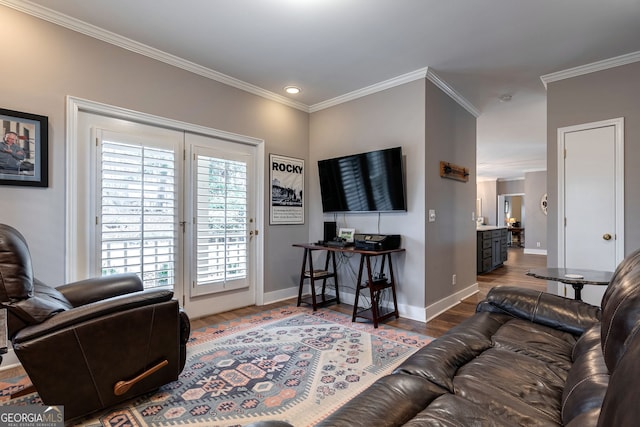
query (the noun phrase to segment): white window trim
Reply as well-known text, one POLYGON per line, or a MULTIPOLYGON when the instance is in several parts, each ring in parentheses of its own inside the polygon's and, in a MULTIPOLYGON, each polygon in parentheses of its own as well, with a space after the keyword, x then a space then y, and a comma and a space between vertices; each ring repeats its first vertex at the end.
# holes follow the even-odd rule
MULTIPOLYGON (((110 105, 71 96, 67 96, 66 101, 67 106, 66 123, 67 134, 66 155, 66 209, 65 240, 65 281, 68 283, 86 278, 78 277, 76 261, 78 257, 78 241, 80 234, 85 231, 79 229, 78 225, 79 206, 81 202, 78 191, 78 170, 76 166, 79 160, 77 154, 79 145, 78 130, 78 116, 81 111, 98 114, 151 125, 167 127, 176 130, 190 132, 256 146, 257 151, 256 166, 259 181, 264 180, 265 148, 264 140, 166 118, 110 105)), ((262 305, 264 297, 264 241, 262 237, 265 233, 260 233, 256 246, 256 305, 262 305)), ((256 189, 256 229, 264 231, 264 183, 256 189)))

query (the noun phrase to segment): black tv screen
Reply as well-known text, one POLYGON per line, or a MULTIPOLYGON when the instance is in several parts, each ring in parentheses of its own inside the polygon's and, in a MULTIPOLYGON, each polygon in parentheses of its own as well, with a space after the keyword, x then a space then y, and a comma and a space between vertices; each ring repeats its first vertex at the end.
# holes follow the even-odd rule
POLYGON ((320 184, 323 212, 381 212, 406 211, 405 187, 404 182, 403 160, 401 147, 387 149, 323 160, 318 161, 320 184))

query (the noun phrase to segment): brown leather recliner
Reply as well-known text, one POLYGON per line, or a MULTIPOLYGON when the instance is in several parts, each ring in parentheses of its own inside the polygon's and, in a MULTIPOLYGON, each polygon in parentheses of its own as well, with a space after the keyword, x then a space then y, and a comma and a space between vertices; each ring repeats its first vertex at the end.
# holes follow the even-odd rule
POLYGON ((63 405, 66 419, 75 418, 113 405, 158 388, 177 379, 185 364, 187 342, 190 330, 189 320, 173 296, 172 289, 144 289, 141 280, 134 274, 108 276, 85 280, 53 288, 34 278, 29 249, 23 236, 12 227, 0 223, 0 305, 7 310, 7 330, 17 356, 44 403, 48 405, 63 405))

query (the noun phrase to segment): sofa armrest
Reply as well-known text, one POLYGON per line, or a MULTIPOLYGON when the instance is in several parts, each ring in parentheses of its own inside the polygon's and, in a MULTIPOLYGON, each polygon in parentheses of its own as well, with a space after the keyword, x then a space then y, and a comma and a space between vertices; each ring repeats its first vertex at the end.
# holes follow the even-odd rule
POLYGON ((136 274, 118 274, 114 275, 97 277, 62 285, 55 288, 75 307, 80 306, 116 296, 122 295, 143 290, 143 285, 141 280, 136 274))
POLYGON ((16 345, 63 329, 90 320, 116 313, 171 300, 173 296, 173 292, 166 289, 150 289, 143 291, 122 295, 88 304, 61 312, 51 317, 42 323, 22 329, 13 337, 13 344, 16 345))
POLYGON ((600 321, 602 311, 599 307, 588 304, 582 301, 571 300, 557 295, 530 289, 508 286, 498 286, 490 290, 485 300, 478 304, 476 311, 487 311, 507 314, 577 335, 581 335, 592 326, 600 321))

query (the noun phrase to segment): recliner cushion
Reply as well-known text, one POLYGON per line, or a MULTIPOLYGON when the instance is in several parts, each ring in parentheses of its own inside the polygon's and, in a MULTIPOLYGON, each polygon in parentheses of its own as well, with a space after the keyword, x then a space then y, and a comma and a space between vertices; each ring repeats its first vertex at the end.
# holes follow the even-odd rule
POLYGON ((577 340, 576 336, 566 332, 522 319, 512 319, 503 325, 492 337, 493 347, 523 354, 556 366, 568 371, 572 365, 572 352, 577 340))
POLYGON ((152 288, 144 291, 117 296, 109 299, 66 310, 58 315, 45 322, 21 330, 14 336, 13 341, 14 346, 52 333, 90 320, 116 313, 136 308, 171 301, 174 293, 170 290, 162 288, 152 288))
POLYGON ((424 410, 419 413, 407 423, 403 424, 404 427, 421 427, 425 426, 436 427, 467 427, 472 426, 495 427, 513 427, 513 422, 504 419, 494 413, 486 406, 476 404, 468 400, 452 394, 445 394, 436 399, 424 410))
POLYGON ((467 319, 441 337, 422 348, 408 358, 392 372, 420 376, 453 393, 454 391, 453 379, 459 369, 467 363, 477 357, 492 346, 491 336, 513 317, 507 315, 484 312, 467 319))
POLYGON ((24 299, 33 296, 33 272, 30 254, 27 244, 23 236, 16 229, 4 224, 0 224, 0 302, 7 302, 24 299))
POLYGON ((560 424, 561 398, 567 372, 561 368, 522 354, 505 350, 491 349, 484 352, 477 358, 462 367, 454 378, 455 394, 487 408, 492 412, 515 425, 560 424))
POLYGON ((569 372, 562 399, 562 416, 563 424, 568 424, 574 419, 595 409, 600 409, 609 384, 609 374, 605 363, 600 344, 600 325, 596 325, 581 336, 574 350, 574 362, 569 372))
POLYGON ((637 426, 640 419, 640 406, 637 396, 638 378, 640 378, 640 323, 630 334, 625 352, 621 357, 617 364, 617 368, 611 375, 608 388, 603 403, 598 423, 598 427, 622 426, 637 426))
POLYGON ((73 308, 63 295, 54 288, 44 285, 36 280, 32 297, 25 299, 18 300, 5 304, 10 311, 12 315, 16 316, 25 325, 34 325, 39 324, 55 314, 73 308))
POLYGON ((581 301, 572 300, 556 295, 531 289, 508 286, 496 286, 489 291, 485 301, 478 305, 476 311, 488 311, 505 313, 540 324, 576 335, 580 335, 595 324, 599 323, 602 314, 600 307, 587 304, 581 301))
POLYGON ((399 373, 383 376, 361 393, 353 398, 348 404, 343 406, 314 426, 316 427, 351 427, 355 425, 399 426, 404 424, 441 395, 445 394, 446 390, 421 377, 399 373))
POLYGON ((640 256, 639 250, 620 264, 603 298, 605 305, 603 309, 601 343, 606 364, 610 372, 614 372, 619 361, 625 353, 634 329, 640 324, 640 293, 637 286, 640 282, 640 271, 638 267, 640 256))

